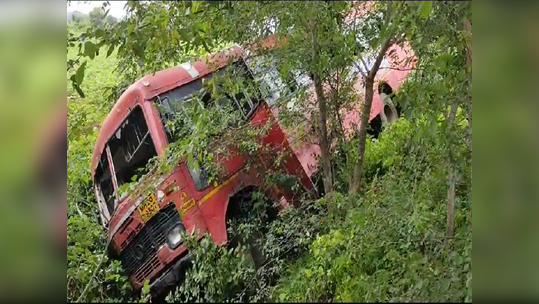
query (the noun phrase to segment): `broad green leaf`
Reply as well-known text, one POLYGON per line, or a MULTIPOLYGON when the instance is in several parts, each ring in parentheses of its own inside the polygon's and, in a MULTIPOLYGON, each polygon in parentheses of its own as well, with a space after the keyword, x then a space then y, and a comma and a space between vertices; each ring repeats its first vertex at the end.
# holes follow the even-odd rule
POLYGON ((92 42, 88 40, 84 44, 84 55, 91 58, 92 59, 94 59, 96 51, 96 45, 92 42))
POLYGON ((149 281, 150 280, 145 280, 142 290, 142 294, 144 295, 148 295, 150 290, 149 281))
POLYGON ((86 65, 87 63, 86 61, 82 63, 77 70, 74 80, 79 86, 82 85, 84 78, 86 65))
POLYGON ((422 18, 425 19, 428 17, 431 11, 432 7, 432 1, 422 1, 421 4, 421 13, 420 13, 422 18))
POLYGON ((100 28, 101 29, 97 29, 95 33, 96 37, 99 37, 97 38, 105 36, 105 32, 104 30, 100 28))
POLYGON ((110 57, 110 56, 113 52, 115 48, 115 45, 110 45, 110 46, 107 52, 106 56, 107 58, 110 57))

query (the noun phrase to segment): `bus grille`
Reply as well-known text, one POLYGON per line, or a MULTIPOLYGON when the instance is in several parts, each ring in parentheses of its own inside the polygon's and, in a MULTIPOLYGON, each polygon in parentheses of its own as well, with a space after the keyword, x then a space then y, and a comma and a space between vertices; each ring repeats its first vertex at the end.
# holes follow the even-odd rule
POLYGON ((156 254, 160 247, 166 244, 166 234, 169 229, 181 222, 179 214, 174 204, 171 203, 159 211, 154 217, 150 219, 142 229, 126 247, 120 255, 122 266, 130 276, 140 269, 136 276, 138 280, 139 275, 143 279, 152 272, 155 268, 159 266, 159 262, 156 254))

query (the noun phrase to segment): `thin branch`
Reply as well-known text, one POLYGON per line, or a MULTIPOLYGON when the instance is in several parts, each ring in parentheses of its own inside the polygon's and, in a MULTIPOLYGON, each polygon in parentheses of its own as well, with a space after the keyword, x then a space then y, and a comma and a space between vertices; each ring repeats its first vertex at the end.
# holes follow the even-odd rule
POLYGON ((87 218, 84 214, 80 209, 78 205, 79 204, 75 202, 75 206, 78 213, 81 218, 85 219, 87 218))
POLYGON ((386 67, 382 67, 378 70, 388 70, 405 71, 411 71, 420 70, 424 70, 426 69, 410 68, 402 68, 386 67))
POLYGON ((72 64, 69 64, 68 62, 67 67, 67 71, 68 71, 72 68, 77 64, 80 62, 81 55, 80 55, 76 58, 78 59, 73 60, 72 64))
POLYGON ((457 178, 455 170, 451 164, 448 164, 449 168, 448 167, 449 172, 448 181, 448 190, 447 197, 448 195, 447 208, 447 216, 446 220, 447 220, 448 237, 451 238, 454 236, 455 226, 455 210, 456 188, 456 178, 457 178))
POLYGON ((366 78, 367 76, 360 65, 356 63, 355 65, 358 70, 363 78, 366 78))
MULTIPOLYGON (((385 55, 385 54, 391 45, 392 43, 392 35, 388 35, 390 36, 386 40, 382 46, 374 63, 372 68, 368 73, 368 77, 372 78, 373 80, 375 76, 379 69, 385 55)), ((392 6, 393 6, 391 1, 388 2, 388 7, 385 18, 385 27, 387 28, 391 19, 392 11, 392 6)))
MULTIPOLYGON (((365 73, 369 73, 370 71, 367 64, 364 60, 362 56, 360 56, 360 60, 362 63, 364 67, 365 71, 365 73)), ((365 75, 364 77, 366 77, 365 75)))
POLYGON ((379 69, 385 55, 385 54, 391 45, 392 38, 388 38, 384 43, 381 48, 379 52, 371 70, 369 71, 368 76, 369 78, 374 79, 375 76, 379 69))
POLYGON ((93 273, 89 281, 85 287, 83 291, 79 297, 76 302, 79 303, 80 303, 90 288, 91 283, 92 284, 97 272, 101 267, 105 259, 104 255, 106 254, 104 252, 101 256, 101 259, 93 273))
POLYGON ((392 9, 393 5, 392 6, 392 1, 388 1, 387 6, 388 4, 388 7, 385 18, 385 26, 387 27, 390 21, 392 13, 392 9))

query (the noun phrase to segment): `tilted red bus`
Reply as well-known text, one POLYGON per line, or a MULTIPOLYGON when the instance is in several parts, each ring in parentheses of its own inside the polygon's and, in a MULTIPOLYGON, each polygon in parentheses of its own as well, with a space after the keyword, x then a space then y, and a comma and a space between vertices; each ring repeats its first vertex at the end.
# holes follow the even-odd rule
MULTIPOLYGON (((148 279, 152 290, 158 290, 179 280, 183 269, 190 260, 190 255, 180 235, 182 231, 195 231, 200 238, 205 233, 209 233, 214 242, 221 245, 228 242, 226 219, 234 216, 232 205, 252 191, 262 191, 274 201, 292 201, 296 192, 291 189, 263 189, 264 166, 270 167, 275 155, 259 155, 248 160, 261 165, 244 168, 247 156, 237 155, 220 161, 226 172, 216 184, 210 184, 201 170, 192 168, 184 160, 167 176, 154 176, 151 172, 144 178, 151 179, 157 190, 147 196, 120 195, 118 189, 127 182, 154 157, 164 155, 167 147, 175 138, 167 132, 165 115, 157 104, 165 100, 170 109, 201 89, 203 80, 231 65, 240 67, 249 74, 241 55, 243 51, 238 47, 233 47, 204 60, 185 64, 146 76, 133 84, 123 93, 102 124, 93 155, 91 170, 102 221, 107 231, 110 255, 120 259, 136 290, 140 289, 148 279)), ((273 124, 265 137, 260 139, 262 143, 272 147, 275 153, 288 152, 279 170, 297 177, 304 189, 313 193, 314 186, 298 159, 291 149, 286 137, 265 100, 256 96, 249 96, 246 92, 235 109, 240 111, 249 127, 256 128, 269 123, 273 124)))

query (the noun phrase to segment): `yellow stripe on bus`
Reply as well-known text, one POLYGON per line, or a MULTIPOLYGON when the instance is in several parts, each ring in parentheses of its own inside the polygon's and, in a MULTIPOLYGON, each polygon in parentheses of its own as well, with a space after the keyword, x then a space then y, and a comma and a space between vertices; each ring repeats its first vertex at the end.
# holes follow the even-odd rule
POLYGON ((225 186, 231 182, 232 180, 238 176, 239 172, 237 172, 228 179, 215 188, 196 203, 200 206, 201 205, 211 198, 211 197, 225 186))

